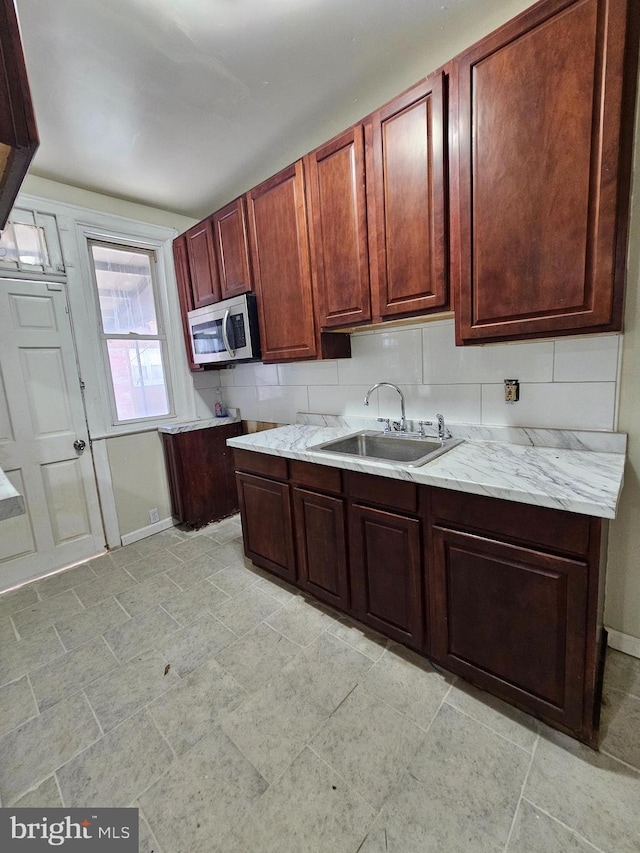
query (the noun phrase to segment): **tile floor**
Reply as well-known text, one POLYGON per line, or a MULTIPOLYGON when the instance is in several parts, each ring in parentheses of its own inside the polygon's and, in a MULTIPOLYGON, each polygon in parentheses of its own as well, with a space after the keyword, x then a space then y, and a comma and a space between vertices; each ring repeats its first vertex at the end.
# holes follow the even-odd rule
POLYGON ((4 806, 139 806, 142 853, 458 853, 588 853, 631 853, 640 850, 640 661, 612 651, 608 658, 601 753, 596 753, 433 668, 425 661, 296 594, 243 559, 240 524, 236 517, 193 534, 170 530, 0 598, 0 796, 4 806))

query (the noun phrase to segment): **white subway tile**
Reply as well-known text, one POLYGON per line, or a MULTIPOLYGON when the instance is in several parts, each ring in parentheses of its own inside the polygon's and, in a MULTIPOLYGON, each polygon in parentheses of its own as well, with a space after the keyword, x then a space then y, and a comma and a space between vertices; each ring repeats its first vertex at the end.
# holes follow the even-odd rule
MULTIPOLYGON (((440 412, 445 416, 445 422, 458 423, 479 423, 481 414, 481 386, 477 384, 458 385, 412 385, 403 387, 406 401, 407 417, 413 420, 433 420, 436 413, 440 412)), ((387 409, 382 413, 382 403, 380 409, 383 416, 388 417, 387 409)))
POLYGON ((489 425, 506 425, 550 428, 612 430, 614 426, 615 396, 615 382, 568 383, 534 383, 521 385, 519 402, 511 404, 504 402, 504 390, 502 385, 482 385, 482 423, 489 425))
POLYGON ((336 361, 317 361, 313 362, 301 362, 281 364, 277 366, 279 381, 280 385, 332 385, 338 383, 338 369, 336 361))
POLYGON ((207 370, 197 373, 193 373, 194 387, 196 390, 203 389, 219 388, 221 384, 221 373, 225 371, 215 370, 207 370))
POLYGON ((234 379, 233 386, 253 386, 274 385, 278 385, 278 376, 277 365, 258 363, 236 364, 233 369, 234 379))
POLYGON ((225 406, 240 409, 240 415, 243 420, 261 420, 258 416, 258 405, 257 392, 255 387, 226 387, 223 393, 223 402, 225 406))
POLYGON ((196 411, 198 419, 203 419, 210 418, 215 416, 215 402, 223 400, 218 389, 205 389, 195 390, 196 411))
POLYGON ((257 420, 278 423, 295 423, 297 411, 308 411, 308 395, 306 386, 272 386, 266 385, 257 387, 258 407, 258 413, 257 420))
POLYGON ((410 384, 422 382, 422 338, 420 330, 403 330, 399 329, 376 333, 371 335, 359 335, 352 337, 352 358, 338 361, 338 376, 340 385, 352 385, 365 384, 369 386, 378 381, 388 381, 398 384, 406 383, 410 384))
POLYGON ((361 417, 378 417, 378 402, 377 395, 372 395, 369 407, 364 406, 363 399, 370 385, 360 385, 346 386, 309 386, 309 411, 322 414, 347 415, 361 417))
POLYGON ((582 382, 615 381, 617 377, 618 363, 618 348, 621 339, 621 335, 603 335, 597 336, 559 339, 555 343, 554 366, 554 382, 582 382))
POLYGON ((429 384, 445 384, 496 383, 508 378, 517 378, 521 381, 536 382, 550 382, 553 378, 553 341, 492 344, 455 347, 454 321, 442 324, 432 325, 423 329, 424 383, 429 384))
POLYGON ((235 385, 235 366, 231 366, 227 368, 218 371, 220 378, 220 383, 222 387, 227 387, 235 385))

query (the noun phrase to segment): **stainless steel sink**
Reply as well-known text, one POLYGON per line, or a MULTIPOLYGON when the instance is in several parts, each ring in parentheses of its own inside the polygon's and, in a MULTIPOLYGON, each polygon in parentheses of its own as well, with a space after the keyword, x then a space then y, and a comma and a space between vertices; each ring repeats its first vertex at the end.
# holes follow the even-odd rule
POLYGON ((406 436, 401 433, 384 434, 376 431, 362 431, 356 434, 336 439, 307 448, 311 451, 320 451, 361 457, 376 461, 397 462, 410 467, 418 467, 446 452, 461 443, 461 439, 440 439, 433 437, 406 436))

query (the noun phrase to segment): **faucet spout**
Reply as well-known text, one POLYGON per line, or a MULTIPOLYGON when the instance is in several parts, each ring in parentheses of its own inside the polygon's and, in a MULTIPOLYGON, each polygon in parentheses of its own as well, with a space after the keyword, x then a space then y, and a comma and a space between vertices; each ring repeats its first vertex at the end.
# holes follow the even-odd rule
POLYGON ((389 387, 397 391, 400 397, 401 407, 401 418, 399 424, 399 432, 406 432, 405 399, 402 390, 395 384, 388 382, 380 382, 374 384, 368 391, 365 396, 363 402, 365 406, 369 406, 369 398, 373 391, 384 386, 389 387))

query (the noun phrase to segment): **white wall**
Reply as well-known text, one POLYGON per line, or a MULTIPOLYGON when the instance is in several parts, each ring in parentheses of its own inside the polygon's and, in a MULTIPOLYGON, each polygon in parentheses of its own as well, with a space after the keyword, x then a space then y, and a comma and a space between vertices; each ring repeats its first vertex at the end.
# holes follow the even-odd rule
POLYGON ((455 348, 453 320, 444 320, 413 327, 352 334, 352 359, 279 365, 241 365, 220 372, 225 404, 240 408, 244 419, 285 423, 293 421, 298 410, 341 415, 399 417, 399 397, 391 389, 380 389, 372 398, 369 410, 363 406, 363 396, 373 383, 386 380, 399 385, 405 394, 409 419, 424 419, 442 411, 447 422, 605 430, 615 427, 619 352, 622 336, 616 334, 455 348), (511 405, 504 402, 503 379, 512 378, 520 380, 520 402, 511 405))

